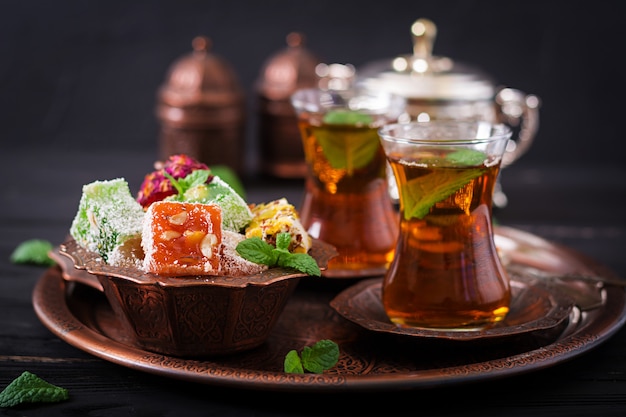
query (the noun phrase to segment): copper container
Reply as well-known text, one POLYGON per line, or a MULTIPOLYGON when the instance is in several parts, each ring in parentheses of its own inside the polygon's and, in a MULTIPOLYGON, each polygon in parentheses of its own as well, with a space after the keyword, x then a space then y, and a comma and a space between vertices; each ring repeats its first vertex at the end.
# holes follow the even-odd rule
POLYGON ((304 47, 304 35, 293 31, 286 37, 287 47, 270 56, 263 66, 256 84, 258 120, 258 138, 260 146, 261 164, 260 168, 263 173, 272 176, 282 178, 304 178, 306 171, 303 149, 295 112, 289 100, 292 93, 297 89, 317 86, 319 78, 315 70, 320 61, 314 54, 304 47))
MULTIPOLYGON (((125 335, 125 343, 138 348, 171 356, 188 357, 227 355, 252 349, 264 343, 269 336, 284 308, 300 280, 305 274, 293 269, 274 267, 255 275, 223 276, 185 276, 167 277, 149 273, 132 265, 115 266, 105 263, 99 255, 83 248, 73 239, 69 239, 50 254, 62 269, 64 280, 84 284, 104 293, 120 325, 119 331, 125 335)), ((329 260, 337 254, 333 246, 314 239, 310 253, 317 262, 321 270, 325 269, 329 260)))
POLYGON ((165 82, 159 89, 156 113, 161 123, 160 139, 160 157, 164 160, 171 155, 184 153, 208 165, 227 165, 240 175, 244 175, 245 115, 245 94, 230 64, 220 57, 209 52, 212 43, 209 38, 200 36, 192 39, 193 52, 182 56, 171 65, 165 82))

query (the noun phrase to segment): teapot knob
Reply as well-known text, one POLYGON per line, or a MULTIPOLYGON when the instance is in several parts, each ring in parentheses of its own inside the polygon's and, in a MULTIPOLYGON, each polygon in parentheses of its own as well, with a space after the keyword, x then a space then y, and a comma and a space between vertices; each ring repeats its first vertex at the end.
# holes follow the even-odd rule
POLYGON ((420 18, 413 23, 411 27, 411 32, 413 36, 413 49, 414 59, 422 59, 427 62, 431 60, 433 47, 437 32, 436 25, 431 21, 424 18, 420 18))

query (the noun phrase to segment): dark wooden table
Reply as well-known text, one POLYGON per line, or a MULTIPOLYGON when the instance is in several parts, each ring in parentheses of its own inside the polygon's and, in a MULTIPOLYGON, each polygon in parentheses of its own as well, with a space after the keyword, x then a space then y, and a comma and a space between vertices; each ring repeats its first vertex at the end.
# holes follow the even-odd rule
MULTIPOLYGON (((0 409, 2 415, 50 416, 54 415, 135 416, 313 416, 344 415, 537 416, 626 416, 626 330, 620 328, 609 338, 583 354, 540 370, 480 381, 419 389, 345 393, 277 392, 244 388, 227 388, 211 384, 200 384, 137 371, 98 358, 70 345, 53 334, 40 322, 32 306, 32 291, 46 268, 11 264, 9 255, 21 241, 40 237, 59 245, 66 236, 77 207, 83 183, 125 176, 134 192, 155 159, 153 153, 109 153, 91 154, 57 149, 22 151, 3 149, 0 176, 3 180, 0 209, 0 385, 3 389, 12 380, 26 370, 70 391, 70 400, 61 403, 35 405, 14 409, 0 409)), ((526 166, 523 160, 503 171, 502 181, 510 204, 494 213, 499 224, 526 231, 590 257, 622 277, 626 277, 626 225, 622 200, 626 193, 624 165, 577 167, 564 165, 526 166)), ((246 183, 249 202, 260 202, 284 196, 297 205, 302 194, 301 181, 282 181, 263 179, 248 179, 246 183)))

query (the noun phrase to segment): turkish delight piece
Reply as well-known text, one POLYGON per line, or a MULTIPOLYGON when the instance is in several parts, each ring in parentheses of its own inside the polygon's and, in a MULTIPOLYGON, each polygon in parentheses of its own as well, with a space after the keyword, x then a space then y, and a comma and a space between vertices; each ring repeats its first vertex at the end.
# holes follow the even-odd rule
POLYGON ((220 262, 223 275, 234 276, 253 275, 261 273, 269 268, 267 265, 254 263, 245 259, 238 254, 236 250, 237 244, 247 238, 242 234, 226 230, 223 229, 221 254, 220 262))
POLYGON ((254 205, 251 210, 254 216, 245 231, 246 238, 258 237, 275 247, 278 233, 288 233, 292 236, 288 251, 298 253, 307 253, 312 245, 312 239, 302 224, 299 216, 294 206, 288 202, 285 197, 265 203, 254 205))
POLYGON ((170 201, 158 201, 151 204, 147 209, 142 234, 142 246, 145 254, 143 265, 145 271, 157 274, 182 276, 189 275, 220 275, 220 248, 222 240, 222 210, 218 205, 170 201))
POLYGON ((195 202, 207 204, 216 204, 222 208, 222 228, 229 231, 238 232, 244 229, 252 219, 253 215, 250 208, 244 199, 227 183, 217 176, 213 176, 210 182, 201 184, 188 189, 183 196, 175 195, 169 196, 164 200, 171 201, 195 202))
POLYGON ((83 186, 78 209, 70 227, 70 234, 80 246, 90 251, 98 253, 105 262, 116 266, 125 265, 140 265, 143 258, 143 253, 140 246, 144 215, 144 210, 131 194, 126 180, 122 178, 117 178, 110 180, 93 182, 83 186))

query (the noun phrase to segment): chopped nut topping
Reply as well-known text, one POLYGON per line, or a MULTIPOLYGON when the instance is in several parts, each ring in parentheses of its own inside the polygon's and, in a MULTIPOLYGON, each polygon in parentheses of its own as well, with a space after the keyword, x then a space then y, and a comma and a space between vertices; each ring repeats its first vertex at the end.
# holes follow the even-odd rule
POLYGON ((186 211, 183 211, 179 213, 174 215, 173 215, 168 218, 169 223, 175 225, 183 225, 187 219, 188 215, 186 211))
POLYGON ((200 248, 202 254, 208 258, 212 258, 213 256, 213 249, 214 247, 217 243, 217 237, 213 234, 207 234, 202 240, 200 248))
POLYGON ((178 232, 171 230, 167 230, 163 232, 162 232, 160 236, 161 239, 165 241, 167 241, 175 239, 181 236, 182 235, 178 232))

